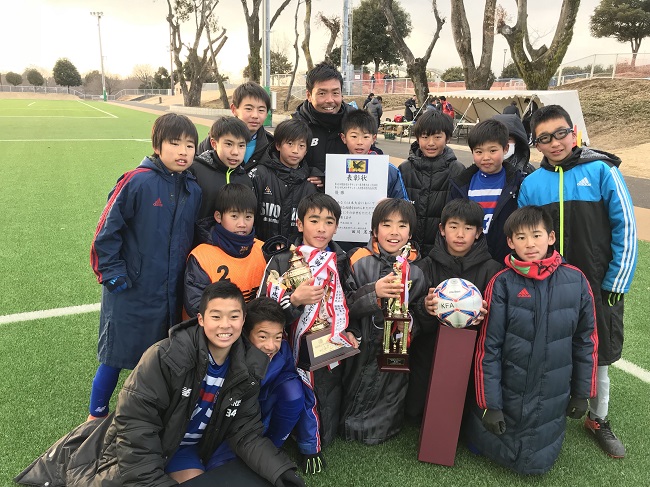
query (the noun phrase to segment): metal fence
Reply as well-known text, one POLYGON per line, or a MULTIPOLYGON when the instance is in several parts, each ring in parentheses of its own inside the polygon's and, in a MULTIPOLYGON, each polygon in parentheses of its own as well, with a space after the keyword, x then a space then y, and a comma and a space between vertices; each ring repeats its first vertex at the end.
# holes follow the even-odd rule
POLYGON ((650 53, 638 53, 636 56, 631 53, 623 53, 621 54, 597 54, 572 61, 564 63, 560 66, 556 75, 551 82, 551 86, 568 84, 569 83, 586 79, 599 78, 608 78, 612 79, 623 78, 630 79, 637 78, 650 79, 650 53))

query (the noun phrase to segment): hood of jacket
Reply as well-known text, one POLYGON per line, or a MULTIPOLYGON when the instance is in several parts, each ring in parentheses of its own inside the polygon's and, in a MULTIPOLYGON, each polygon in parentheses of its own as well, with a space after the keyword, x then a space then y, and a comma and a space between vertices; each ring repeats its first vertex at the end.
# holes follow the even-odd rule
POLYGON ((515 138, 515 154, 508 159, 512 162, 517 162, 525 159, 527 162, 530 158, 530 148, 528 144, 528 138, 523 124, 517 115, 511 114, 499 114, 491 117, 507 126, 509 132, 509 136, 515 138))
POLYGON ((376 105, 381 105, 381 103, 377 98, 373 98, 369 103, 369 104, 376 105))
POLYGON ((492 258, 488 250, 485 234, 481 233, 478 239, 474 243, 467 254, 462 257, 453 256, 447 251, 446 241, 438 230, 433 248, 429 254, 431 259, 445 268, 454 270, 460 276, 464 270, 492 260, 492 258))
MULTIPOLYGON (((616 155, 600 150, 593 149, 586 147, 574 147, 571 155, 559 164, 565 172, 578 165, 599 160, 611 165, 619 167, 621 163, 621 159, 616 155)), ((555 166, 549 163, 545 156, 539 166, 551 171, 555 171, 555 166)))
POLYGON ((343 116, 352 108, 344 101, 342 102, 341 107, 338 112, 334 114, 330 114, 318 112, 308 100, 304 100, 297 108, 291 118, 301 118, 309 124, 321 126, 329 131, 340 131, 341 123, 343 116))

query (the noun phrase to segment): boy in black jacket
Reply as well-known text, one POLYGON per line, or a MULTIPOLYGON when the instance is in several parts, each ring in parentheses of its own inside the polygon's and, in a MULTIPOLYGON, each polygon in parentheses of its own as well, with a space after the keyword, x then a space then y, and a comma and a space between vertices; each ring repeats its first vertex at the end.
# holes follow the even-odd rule
POLYGON ((299 232, 296 226, 296 217, 298 204, 305 197, 316 192, 316 187, 306 179, 310 176, 310 169, 304 160, 311 137, 311 131, 305 122, 300 119, 293 119, 280 122, 274 133, 274 143, 268 149, 267 156, 254 168, 249 173, 258 200, 255 229, 258 238, 265 241, 274 236, 282 235, 291 243, 298 236, 299 232))
POLYGON ((210 130, 210 142, 213 149, 196 156, 190 172, 194 174, 202 191, 202 201, 197 220, 213 216, 216 196, 223 186, 230 183, 237 183, 245 185, 252 189, 252 183, 245 170, 241 165, 246 151, 246 146, 251 136, 245 123, 234 117, 224 117, 215 121, 210 130))
POLYGON ((263 430, 258 399, 260 384, 269 362, 267 355, 241 338, 245 314, 244 298, 238 287, 227 280, 208 285, 202 297, 198 318, 180 324, 170 330, 170 337, 150 347, 125 383, 119 397, 114 418, 89 422, 97 426, 97 435, 91 434, 71 456, 54 449, 42 456, 39 462, 45 462, 45 470, 57 475, 64 470, 67 476, 62 484, 71 487, 125 487, 146 486, 169 487, 189 480, 188 486, 213 485, 216 478, 225 485, 273 485, 277 487, 304 486, 304 482, 295 474, 295 465, 266 438, 262 437, 263 430), (237 463, 211 469, 211 458, 217 447, 226 440, 231 448, 246 464, 237 463), (55 458, 65 457, 67 468, 51 464, 55 458), (254 475, 249 475, 251 470, 265 478, 267 482, 254 475), (107 429, 102 421, 111 422, 107 429))
POLYGON ((409 353, 411 365, 410 381, 407 396, 407 415, 419 421, 423 413, 432 365, 433 353, 437 337, 438 320, 434 317, 437 303, 432 291, 443 281, 453 277, 465 279, 473 283, 483 295, 489 281, 502 267, 499 263, 491 259, 482 230, 483 212, 478 204, 469 200, 457 199, 450 202, 444 207, 435 244, 429 255, 414 264, 422 269, 429 291, 427 295, 418 300, 412 308, 413 315, 420 327, 420 333, 414 337, 409 353))

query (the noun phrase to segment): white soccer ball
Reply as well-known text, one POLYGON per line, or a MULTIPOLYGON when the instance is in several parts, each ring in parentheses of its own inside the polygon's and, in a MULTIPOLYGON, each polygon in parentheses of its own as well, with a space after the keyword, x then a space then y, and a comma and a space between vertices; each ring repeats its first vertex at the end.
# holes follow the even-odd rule
POLYGON ((474 284, 466 280, 458 278, 451 278, 440 283, 434 290, 434 294, 438 299, 436 315, 444 324, 456 328, 464 328, 471 325, 475 318, 479 316, 482 303, 482 297, 480 292, 474 284))

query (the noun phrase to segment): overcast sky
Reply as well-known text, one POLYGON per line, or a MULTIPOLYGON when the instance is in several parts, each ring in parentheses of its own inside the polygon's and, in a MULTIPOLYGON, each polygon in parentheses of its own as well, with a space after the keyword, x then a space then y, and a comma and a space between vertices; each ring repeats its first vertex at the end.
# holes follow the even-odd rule
MULTIPOLYGON (((105 72, 128 76, 136 64, 170 67, 166 0, 14 0, 3 4, 0 20, 0 72, 14 71, 21 73, 28 67, 40 67, 50 71, 59 57, 68 57, 82 74, 100 67, 97 21, 90 11, 102 11, 101 28, 105 72)), ((247 64, 248 49, 245 23, 241 0, 221 0, 217 8, 220 24, 227 29, 228 40, 218 58, 221 71, 235 80, 241 79, 241 71, 247 64)), ((572 42, 563 61, 568 62, 596 54, 630 53, 630 46, 611 39, 594 39, 589 32, 589 19, 600 0, 582 0, 572 42)), ((407 42, 416 57, 422 55, 432 37, 435 24, 430 2, 423 0, 401 0, 401 5, 411 13, 413 31, 407 42)), ((538 33, 546 44, 551 42, 562 0, 531 1, 529 5, 529 29, 538 33)), ((438 0, 439 11, 447 20, 428 66, 443 69, 460 64, 453 41, 449 19, 450 5, 447 0, 438 0)), ((271 46, 286 51, 289 59, 293 58, 293 18, 296 4, 294 0, 278 20, 271 34, 271 46)), ((473 36, 474 56, 477 61, 480 55, 481 31, 484 2, 480 0, 466 0, 466 5, 473 36)), ((315 61, 322 60, 328 32, 312 20, 311 52, 315 61)), ((342 13, 343 0, 313 0, 312 16, 321 11, 328 15, 342 13)), ((500 75, 507 44, 502 36, 496 35, 492 65, 494 73, 500 75)), ((515 17, 516 5, 514 0, 501 0, 501 4, 515 17)), ((302 19, 305 10, 301 7, 299 30, 302 38, 302 19)), ((271 0, 272 12, 280 4, 280 0, 271 0)), ((646 46, 650 39, 645 39, 640 52, 647 52, 646 46)), ((185 29, 184 40, 194 37, 185 29)), ((351 6, 359 5, 360 0, 351 0, 351 6)), ((506 65, 509 60, 509 50, 506 54, 506 65)))

